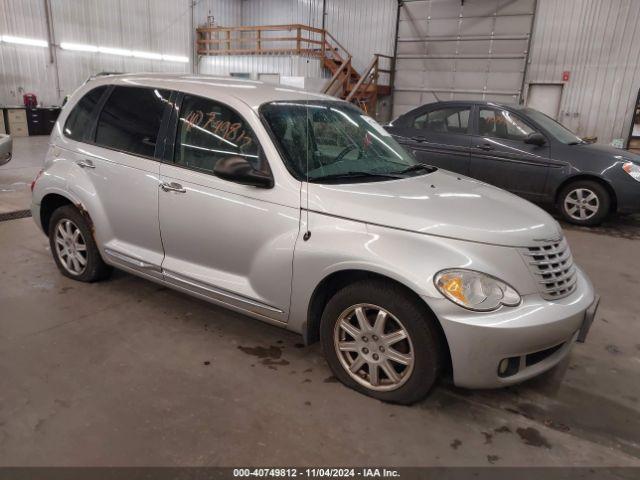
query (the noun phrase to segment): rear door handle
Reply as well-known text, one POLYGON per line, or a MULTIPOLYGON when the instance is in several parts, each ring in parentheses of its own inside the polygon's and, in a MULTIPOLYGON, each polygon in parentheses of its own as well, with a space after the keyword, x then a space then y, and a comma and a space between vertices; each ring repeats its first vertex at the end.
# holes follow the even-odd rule
POLYGON ((86 159, 80 161, 79 162, 78 160, 77 165, 83 168, 91 168, 91 169, 95 168, 95 166, 92 160, 86 159))
POLYGON ((494 148, 492 145, 488 144, 479 144, 481 145, 476 145, 476 148, 487 151, 495 149, 494 148))
POLYGON ((171 182, 169 183, 163 183, 159 186, 161 187, 163 191, 167 192, 186 193, 186 189, 182 187, 182 185, 175 182, 171 182))

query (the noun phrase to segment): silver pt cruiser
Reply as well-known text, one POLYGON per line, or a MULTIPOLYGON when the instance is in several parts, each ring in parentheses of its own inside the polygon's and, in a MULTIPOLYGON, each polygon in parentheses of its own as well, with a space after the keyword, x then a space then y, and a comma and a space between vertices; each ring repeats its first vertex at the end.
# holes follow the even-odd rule
POLYGON ((409 404, 425 396, 444 370, 450 370, 456 385, 472 388, 498 387, 520 382, 553 367, 570 352, 575 340, 584 340, 599 303, 588 277, 575 265, 559 224, 541 209, 505 191, 456 174, 419 164, 380 125, 350 104, 325 96, 246 80, 179 75, 116 75, 92 79, 72 95, 54 128, 44 168, 33 182, 33 218, 49 238, 52 254, 62 275, 88 282, 104 279, 113 266, 298 333, 309 343, 319 339, 331 369, 343 383, 363 393, 387 401, 409 404))

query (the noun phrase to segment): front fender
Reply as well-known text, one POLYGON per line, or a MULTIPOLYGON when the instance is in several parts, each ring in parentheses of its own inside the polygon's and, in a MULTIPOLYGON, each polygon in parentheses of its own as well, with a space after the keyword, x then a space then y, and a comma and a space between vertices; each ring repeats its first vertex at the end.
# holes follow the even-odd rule
POLYGON ((433 282, 434 275, 441 270, 448 268, 466 268, 484 272, 506 281, 522 294, 537 292, 537 287, 516 248, 483 244, 414 233, 310 212, 309 229, 312 233, 308 241, 299 238, 295 248, 290 317, 287 325, 291 330, 301 333, 305 332, 309 305, 316 287, 328 276, 339 271, 352 270, 374 273, 391 279, 405 286, 429 303, 429 298, 442 299, 433 282))

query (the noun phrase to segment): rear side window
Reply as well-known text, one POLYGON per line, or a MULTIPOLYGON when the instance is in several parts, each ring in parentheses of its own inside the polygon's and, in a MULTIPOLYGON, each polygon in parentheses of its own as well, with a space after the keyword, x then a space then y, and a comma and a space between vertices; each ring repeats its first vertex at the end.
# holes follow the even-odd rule
POLYGON ((95 144, 139 156, 153 157, 164 108, 169 101, 170 91, 150 88, 116 86, 112 92, 101 111, 97 126, 95 144))
POLYGON ((217 162, 230 157, 239 156, 248 160, 256 170, 267 171, 269 166, 261 164, 258 143, 252 130, 240 115, 231 109, 210 99, 185 94, 180 110, 174 156, 174 162, 178 165, 212 174, 217 162))
POLYGON ((87 92, 80 101, 75 105, 67 118, 63 131, 66 136, 77 141, 85 141, 89 135, 92 124, 92 118, 96 108, 108 86, 101 86, 87 92))
POLYGON ((420 115, 414 119, 413 126, 415 129, 428 131, 438 133, 445 133, 464 134, 468 133, 470 113, 470 107, 456 107, 452 108, 446 108, 435 110, 420 115))

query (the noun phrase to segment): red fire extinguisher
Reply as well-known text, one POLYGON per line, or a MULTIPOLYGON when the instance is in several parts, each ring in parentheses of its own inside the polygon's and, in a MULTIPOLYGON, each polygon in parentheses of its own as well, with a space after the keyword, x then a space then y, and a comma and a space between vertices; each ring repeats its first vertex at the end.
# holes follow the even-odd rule
POLYGON ((24 106, 29 108, 33 108, 37 107, 37 103, 38 104, 36 95, 32 93, 27 93, 23 95, 23 98, 24 106))

